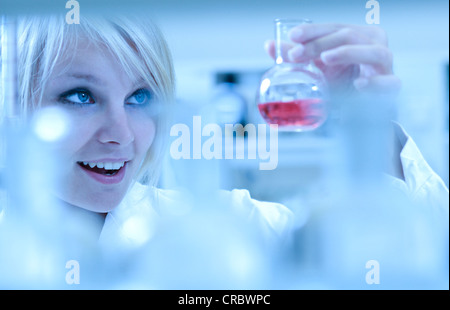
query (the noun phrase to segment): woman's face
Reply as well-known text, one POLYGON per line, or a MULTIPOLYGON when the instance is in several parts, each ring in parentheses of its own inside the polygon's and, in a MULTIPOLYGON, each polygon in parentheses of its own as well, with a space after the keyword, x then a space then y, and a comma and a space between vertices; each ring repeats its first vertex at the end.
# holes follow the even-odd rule
POLYGON ((56 106, 62 109, 69 118, 70 129, 65 138, 57 143, 56 148, 61 161, 58 168, 58 174, 63 180, 56 190, 56 195, 65 202, 95 212, 107 212, 117 206, 125 195, 155 137, 155 123, 151 116, 154 103, 154 96, 148 85, 130 79, 119 62, 106 48, 102 49, 91 44, 69 51, 74 55, 68 55, 56 65, 44 91, 42 106, 56 106))

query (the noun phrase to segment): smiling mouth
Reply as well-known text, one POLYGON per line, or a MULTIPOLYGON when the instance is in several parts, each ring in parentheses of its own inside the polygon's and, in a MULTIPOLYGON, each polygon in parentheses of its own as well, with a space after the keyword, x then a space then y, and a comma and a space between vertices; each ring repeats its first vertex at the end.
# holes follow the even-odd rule
POLYGON ((100 163, 102 162, 97 163, 83 162, 77 162, 77 164, 86 170, 95 173, 105 176, 113 176, 117 174, 123 168, 126 163, 127 162, 116 162, 114 163, 110 162, 100 163))

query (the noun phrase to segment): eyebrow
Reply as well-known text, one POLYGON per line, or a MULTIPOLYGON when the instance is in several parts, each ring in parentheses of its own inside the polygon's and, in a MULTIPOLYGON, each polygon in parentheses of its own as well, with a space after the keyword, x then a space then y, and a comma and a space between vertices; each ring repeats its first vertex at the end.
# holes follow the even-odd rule
MULTIPOLYGON (((100 86, 104 86, 105 84, 101 79, 91 74, 77 73, 67 73, 69 74, 65 74, 64 77, 74 78, 75 79, 84 80, 93 84, 96 84, 100 86)), ((144 79, 141 78, 134 82, 135 87, 143 84, 147 84, 144 79)))
POLYGON ((100 85, 104 85, 103 81, 97 77, 93 75, 89 74, 77 73, 70 73, 65 75, 65 77, 67 77, 72 78, 80 80, 84 80, 90 83, 100 85))

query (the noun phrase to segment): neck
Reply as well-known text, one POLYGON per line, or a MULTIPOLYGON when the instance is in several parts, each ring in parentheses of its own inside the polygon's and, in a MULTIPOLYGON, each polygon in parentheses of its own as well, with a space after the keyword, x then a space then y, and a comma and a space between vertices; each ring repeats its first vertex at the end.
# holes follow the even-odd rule
POLYGON ((83 238, 87 237, 94 242, 96 242, 100 236, 105 220, 107 213, 100 213, 92 211, 79 207, 73 205, 63 201, 60 201, 63 209, 63 217, 62 221, 68 224, 72 230, 73 236, 75 238, 83 238))

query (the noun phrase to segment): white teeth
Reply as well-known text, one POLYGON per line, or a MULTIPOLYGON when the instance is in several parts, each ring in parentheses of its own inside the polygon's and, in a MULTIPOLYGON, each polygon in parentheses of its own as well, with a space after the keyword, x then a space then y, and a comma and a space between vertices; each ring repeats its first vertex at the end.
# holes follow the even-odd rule
POLYGON ((122 166, 123 168, 124 162, 119 162, 121 163, 112 163, 112 168, 113 170, 117 170, 121 168, 122 166))
POLYGON ((93 168, 96 166, 99 168, 103 168, 106 170, 117 170, 123 167, 125 163, 126 162, 99 162, 95 163, 87 162, 83 162, 84 165, 93 168))

